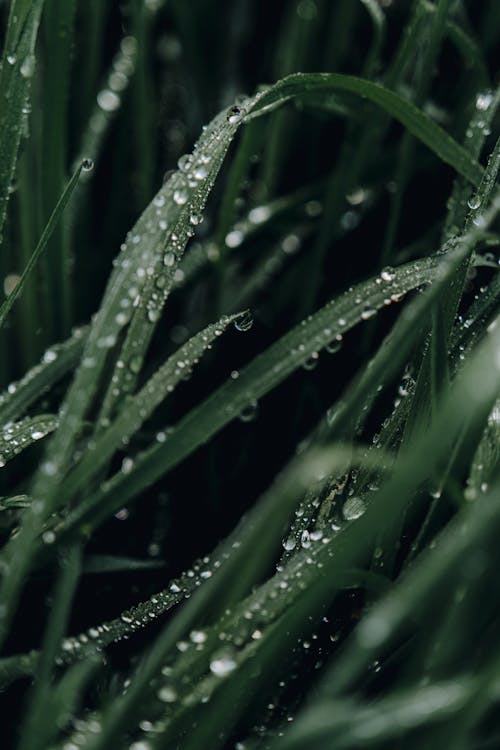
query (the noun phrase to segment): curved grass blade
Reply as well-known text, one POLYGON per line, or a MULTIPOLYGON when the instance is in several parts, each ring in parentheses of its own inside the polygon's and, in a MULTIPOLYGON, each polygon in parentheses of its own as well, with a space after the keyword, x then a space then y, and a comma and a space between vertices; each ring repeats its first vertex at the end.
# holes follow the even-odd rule
POLYGON ((92 528, 115 509, 134 496, 145 487, 167 472, 236 417, 245 409, 278 385, 292 372, 307 362, 307 360, 358 323, 373 316, 375 311, 401 298, 405 293, 434 279, 438 259, 434 257, 410 263, 393 270, 384 278, 378 277, 358 285, 324 307, 281 338, 242 370, 236 380, 230 379, 204 402, 186 415, 163 443, 159 443, 137 457, 132 471, 126 475, 116 475, 91 497, 83 501, 78 510, 67 519, 72 527, 90 524, 92 528))
MULTIPOLYGON (((393 476, 380 491, 364 514, 325 544, 318 545, 293 561, 286 572, 287 588, 280 594, 263 599, 262 594, 267 584, 255 595, 254 607, 245 601, 244 610, 255 613, 248 623, 248 629, 258 627, 263 611, 287 609, 286 630, 292 633, 303 630, 308 622, 315 619, 331 599, 339 572, 366 559, 376 533, 375 527, 384 525, 400 507, 408 503, 425 475, 432 474, 432 467, 448 453, 449 441, 443 441, 444 430, 451 438, 459 430, 463 419, 473 418, 479 405, 481 410, 496 397, 500 388, 500 372, 494 365, 499 339, 498 331, 474 356, 462 378, 450 392, 436 422, 427 435, 423 434, 401 460, 393 476), (477 385, 479 375, 483 388, 481 392, 470 393, 477 385), (465 410, 460 406, 465 398, 469 400, 465 410), (322 576, 316 574, 319 563, 322 567, 322 576), (312 558, 313 563, 306 564, 305 556, 312 558), (293 576, 293 566, 298 576, 293 576)), ((466 549, 484 548, 481 539, 469 532, 469 523, 488 536, 488 544, 494 545, 498 530, 498 497, 495 508, 491 509, 492 496, 496 493, 487 496, 490 507, 486 524, 483 513, 471 511, 448 531, 444 556, 442 542, 433 548, 432 555, 442 564, 426 567, 424 576, 418 580, 416 573, 398 589, 399 600, 389 594, 384 609, 375 608, 358 629, 358 635, 348 653, 343 656, 341 670, 337 659, 335 670, 337 679, 332 692, 336 695, 350 687, 354 679, 377 657, 395 631, 396 622, 407 621, 411 610, 409 604, 424 600, 429 604, 434 600, 427 597, 430 571, 432 581, 444 580, 441 576, 453 569, 460 570, 458 563, 466 549), (465 534, 457 529, 468 529, 465 534)), ((277 665, 267 658, 255 662, 270 675, 277 665)), ((238 690, 238 671, 234 670, 230 677, 232 690, 238 690)), ((258 689, 259 669, 253 669, 255 684, 253 692, 258 689)), ((280 581, 281 573, 274 584, 280 581)))
POLYGON ((394 92, 379 84, 353 76, 338 74, 317 73, 305 74, 299 73, 288 76, 275 84, 257 98, 247 116, 249 120, 293 97, 299 97, 307 92, 325 91, 348 91, 371 101, 400 122, 408 131, 436 154, 441 160, 450 165, 458 172, 475 185, 479 185, 483 174, 483 169, 474 158, 445 131, 423 112, 394 92))
MULTIPOLYGON (((48 445, 46 457, 33 481, 32 494, 43 503, 38 513, 24 513, 20 533, 2 550, 9 574, 3 576, 0 593, 6 606, 0 614, 0 641, 6 636, 15 601, 18 596, 34 550, 34 542, 54 508, 64 500, 59 491, 61 482, 72 459, 76 440, 82 428, 83 421, 93 401, 103 369, 122 329, 130 322, 135 302, 139 316, 134 315, 134 323, 129 330, 139 334, 138 339, 126 339, 130 345, 126 371, 133 357, 141 354, 147 345, 172 281, 172 266, 177 263, 192 232, 194 211, 201 211, 210 192, 229 145, 242 120, 241 112, 232 109, 218 115, 202 135, 191 158, 183 161, 178 171, 167 181, 141 216, 123 245, 108 283, 101 307, 94 320, 87 339, 82 360, 61 410, 59 428, 48 445), (165 247, 165 235, 169 244, 165 247)), ((129 372, 129 381, 135 382, 135 373, 129 372)), ((111 388, 121 394, 115 383, 111 388)), ((118 379, 123 368, 117 367, 118 379)))
POLYGON ((57 429, 58 423, 57 417, 50 415, 40 415, 35 417, 29 417, 21 421, 4 426, 0 433, 0 468, 4 467, 10 460, 19 454, 28 447, 46 436, 57 429))
POLYGON ((83 350, 88 329, 81 328, 75 330, 72 337, 65 342, 51 347, 45 352, 40 363, 28 371, 21 380, 10 384, 5 392, 0 395, 0 424, 5 424, 19 418, 27 408, 75 366, 79 360, 83 350))
POLYGON ((83 459, 63 484, 61 492, 66 499, 74 496, 109 460, 112 456, 129 438, 133 436, 160 403, 173 392, 176 386, 190 374, 202 355, 211 347, 213 343, 230 325, 238 320, 240 315, 224 316, 216 323, 210 325, 190 339, 162 365, 135 396, 129 398, 126 407, 106 430, 88 445, 87 450, 83 459))
POLYGON ((76 170, 68 182, 53 211, 43 231, 39 241, 24 270, 19 281, 13 290, 6 299, 0 308, 0 329, 3 324, 16 299, 19 297, 30 274, 46 247, 77 184, 82 170, 86 163, 84 160, 76 170))
POLYGON ((183 156, 179 161, 179 169, 170 178, 154 199, 152 206, 156 210, 151 219, 155 232, 155 250, 128 329, 126 337, 116 361, 112 382, 104 398, 98 421, 98 429, 112 417, 118 400, 133 391, 147 349, 167 298, 175 283, 176 273, 187 243, 194 232, 194 227, 201 221, 203 209, 233 137, 241 122, 241 117, 229 111, 219 114, 205 130, 190 155, 183 156))

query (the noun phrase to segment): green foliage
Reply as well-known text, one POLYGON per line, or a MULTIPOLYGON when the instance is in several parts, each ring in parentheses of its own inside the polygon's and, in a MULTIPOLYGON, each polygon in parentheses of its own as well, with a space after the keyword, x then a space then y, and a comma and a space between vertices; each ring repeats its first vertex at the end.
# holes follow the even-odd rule
POLYGON ((4 40, 0 76, 0 271, 6 298, 0 303, 0 701, 5 704, 4 746, 26 750, 270 749, 491 747, 497 739, 499 599, 494 582, 499 560, 500 281, 498 275, 499 88, 492 88, 495 3, 290 0, 268 3, 161 0, 129 0, 125 3, 13 0, 0 9, 4 40))

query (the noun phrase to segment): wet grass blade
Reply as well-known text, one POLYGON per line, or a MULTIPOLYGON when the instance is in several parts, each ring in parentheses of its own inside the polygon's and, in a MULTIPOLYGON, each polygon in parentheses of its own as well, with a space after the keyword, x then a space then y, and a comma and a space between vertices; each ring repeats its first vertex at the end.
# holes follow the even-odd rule
POLYGON ((13 291, 8 296, 0 308, 0 328, 4 323, 16 299, 20 296, 28 278, 45 250, 60 220, 66 206, 78 182, 82 170, 87 162, 85 161, 80 164, 67 184, 63 192, 59 198, 45 227, 38 243, 30 258, 30 259, 13 291))
POLYGON ((35 0, 31 3, 24 0, 16 0, 11 5, 0 74, 0 88, 2 95, 0 108, 0 241, 2 237, 8 203, 11 192, 11 184, 14 178, 23 127, 26 117, 26 109, 29 105, 31 82, 35 64, 34 50, 44 0, 35 0))
POLYGON ((238 379, 227 381, 202 404, 187 414, 169 435, 166 441, 155 445, 137 457, 132 471, 126 475, 116 475, 92 497, 84 500, 76 514, 68 520, 73 527, 99 522, 136 494, 175 466, 194 450, 208 440, 246 408, 251 407, 263 396, 314 355, 358 323, 373 316, 376 310, 385 307, 392 297, 397 300, 408 291, 431 281, 435 275, 437 258, 429 258, 394 269, 385 282, 377 278, 359 285, 332 302, 284 336, 240 371, 238 379))

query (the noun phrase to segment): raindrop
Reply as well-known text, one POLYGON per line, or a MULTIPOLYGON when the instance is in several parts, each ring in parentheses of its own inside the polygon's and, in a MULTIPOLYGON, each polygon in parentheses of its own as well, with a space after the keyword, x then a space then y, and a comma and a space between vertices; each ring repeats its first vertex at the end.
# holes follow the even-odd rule
POLYGON ((226 235, 225 239, 225 243, 227 247, 232 248, 238 247, 243 241, 243 236, 242 232, 237 230, 233 230, 226 235))
POLYGON ((476 99, 476 108, 481 111, 487 110, 490 106, 493 100, 493 95, 489 92, 483 92, 479 93, 476 99))
POLYGON ((471 196, 468 201, 468 205, 471 210, 477 210, 481 205, 481 201, 480 197, 476 194, 472 196, 471 196))
POLYGON ((88 158, 84 158, 82 161, 82 170, 86 172, 88 172, 92 171, 94 167, 94 163, 92 159, 88 158))
POLYGON ((332 354, 337 353, 340 349, 342 345, 342 335, 340 334, 335 337, 336 338, 325 347, 327 352, 332 354))
POLYGON ((97 102, 100 108, 106 112, 112 112, 116 110, 120 105, 121 101, 119 96, 115 92, 110 89, 102 89, 97 96, 97 102))
POLYGON ((386 282, 389 282, 394 280, 396 274, 393 268, 389 266, 383 268, 380 275, 381 279, 386 282))
POLYGON ((236 106, 232 106, 229 110, 227 117, 227 121, 232 124, 238 123, 242 118, 245 112, 240 108, 236 106))
POLYGON ((210 669, 213 674, 218 677, 224 677, 228 675, 235 669, 237 665, 235 661, 230 654, 224 653, 213 659, 210 663, 210 669))
POLYGON ((365 504, 363 500, 359 497, 352 497, 347 499, 343 507, 343 515, 346 520, 354 520, 362 516, 365 510, 365 504))
POLYGON ((191 154, 183 154, 179 159, 177 163, 178 168, 183 172, 188 172, 191 166, 192 166, 193 158, 191 154))
POLYGON ((175 191, 173 195, 174 202, 178 205, 183 205, 187 202, 188 198, 188 193, 186 189, 182 188, 180 188, 175 191))
POLYGON ((200 214, 192 213, 190 216, 190 223, 194 226, 196 226, 200 224, 202 220, 202 216, 200 214))
POLYGON ((306 361, 303 365, 303 368, 309 371, 313 370, 316 366, 318 362, 319 357, 319 353, 317 352, 313 352, 313 353, 306 361))
POLYGON ((239 415, 239 419, 243 422, 249 422, 254 420, 257 414, 258 409, 258 405, 256 401, 252 401, 242 409, 239 415))
POLYGON ((45 544, 52 544, 55 542, 56 536, 54 532, 50 530, 43 532, 42 539, 45 544))
POLYGON ((23 61, 20 68, 21 75, 25 78, 30 78, 33 76, 35 69, 35 57, 32 55, 28 55, 23 61))
POLYGON ((289 537, 283 541, 283 548, 287 551, 292 551, 296 546, 296 542, 295 537, 291 536, 289 537))
POLYGON ((205 167, 200 165, 195 169, 194 174, 194 178, 199 181, 205 179, 207 175, 207 171, 205 167))
POLYGON ((253 318, 250 311, 246 311, 234 322, 234 326, 236 330, 241 332, 245 332, 251 329, 253 324, 253 318))
POLYGON ((176 701, 177 697, 177 693, 175 689, 171 686, 163 686, 158 693, 158 698, 163 702, 168 703, 172 703, 176 701))
POLYGON ((6 58, 7 62, 9 65, 13 65, 15 64, 17 59, 15 55, 11 54, 8 54, 6 58))
POLYGON ((372 317, 376 314, 376 310, 372 308, 369 306, 365 306, 361 314, 362 321, 363 320, 367 320, 372 317))

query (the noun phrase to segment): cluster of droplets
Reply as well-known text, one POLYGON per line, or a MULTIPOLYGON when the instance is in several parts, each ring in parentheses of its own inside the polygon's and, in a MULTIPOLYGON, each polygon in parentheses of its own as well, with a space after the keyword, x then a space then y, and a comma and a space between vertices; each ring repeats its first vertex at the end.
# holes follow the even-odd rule
MULTIPOLYGON (((137 51, 137 43, 134 37, 125 37, 120 44, 120 48, 114 59, 105 84, 96 96, 96 106, 89 122, 89 131, 84 142, 83 153, 95 155, 106 132, 110 121, 121 107, 123 98, 135 69, 135 63, 137 51)), ((88 157, 83 160, 83 166, 84 176, 90 176, 93 166, 92 158, 88 157)))
POLYGON ((5 425, 0 433, 0 468, 30 445, 40 440, 55 429, 57 426, 57 418, 50 416, 45 417, 27 418, 18 422, 12 423, 5 425))

